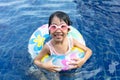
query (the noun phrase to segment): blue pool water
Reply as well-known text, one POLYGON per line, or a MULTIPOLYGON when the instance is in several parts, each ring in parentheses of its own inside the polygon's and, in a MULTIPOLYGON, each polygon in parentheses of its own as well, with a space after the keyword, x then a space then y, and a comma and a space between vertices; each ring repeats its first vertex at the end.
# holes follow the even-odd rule
POLYGON ((73 26, 75 26, 82 34, 86 42, 87 46, 91 48, 93 50, 93 54, 86 64, 81 68, 81 72, 80 79, 75 79, 78 80, 120 80, 120 1, 118 0, 57 0, 5 0, 0 0, 0 80, 46 80, 44 76, 41 72, 34 69, 31 56, 28 52, 28 42, 30 37, 35 30, 40 26, 47 23, 49 15, 53 12, 59 10, 63 11, 69 14, 73 22, 73 26))

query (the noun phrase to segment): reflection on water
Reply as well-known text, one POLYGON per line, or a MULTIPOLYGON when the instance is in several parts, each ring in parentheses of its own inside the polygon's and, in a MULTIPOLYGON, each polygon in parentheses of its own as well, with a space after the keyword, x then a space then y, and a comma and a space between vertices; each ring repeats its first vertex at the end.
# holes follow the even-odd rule
POLYGON ((81 68, 79 76, 82 76, 77 80, 118 80, 120 79, 119 75, 120 71, 119 69, 120 65, 120 53, 119 55, 120 49, 120 1, 118 0, 109 1, 109 0, 104 1, 98 0, 67 0, 62 0, 58 1, 54 0, 30 0, 32 1, 26 0, 22 0, 18 1, 14 0, 0 0, 0 79, 3 80, 38 80, 38 78, 40 78, 46 80, 45 74, 38 70, 33 66, 32 61, 31 55, 28 53, 28 49, 27 48, 29 39, 32 34, 39 26, 47 23, 48 22, 48 18, 51 13, 57 10, 61 10, 64 11, 69 14, 73 22, 73 26, 74 26, 82 33, 87 45, 88 46, 93 50, 93 54, 92 56, 86 64, 81 68))

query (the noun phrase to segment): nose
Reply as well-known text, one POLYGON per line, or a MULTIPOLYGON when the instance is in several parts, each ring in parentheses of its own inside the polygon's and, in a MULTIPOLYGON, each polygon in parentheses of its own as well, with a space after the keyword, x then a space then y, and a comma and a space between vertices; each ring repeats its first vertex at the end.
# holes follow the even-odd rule
POLYGON ((61 32, 61 30, 62 29, 58 28, 57 27, 56 32, 61 32))

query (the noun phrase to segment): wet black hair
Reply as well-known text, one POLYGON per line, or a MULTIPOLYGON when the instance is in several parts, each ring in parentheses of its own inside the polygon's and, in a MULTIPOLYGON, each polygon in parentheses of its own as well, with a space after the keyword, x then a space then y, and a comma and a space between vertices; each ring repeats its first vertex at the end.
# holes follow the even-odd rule
POLYGON ((50 15, 49 19, 48 26, 50 26, 53 18, 55 16, 59 18, 59 19, 64 21, 69 27, 72 23, 68 15, 64 12, 60 11, 58 11, 54 12, 54 13, 50 15))

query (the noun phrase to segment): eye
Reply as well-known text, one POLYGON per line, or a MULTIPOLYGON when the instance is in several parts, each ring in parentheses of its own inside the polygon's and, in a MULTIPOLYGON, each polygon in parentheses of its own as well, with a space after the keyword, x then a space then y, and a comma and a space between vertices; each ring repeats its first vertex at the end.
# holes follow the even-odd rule
POLYGON ((61 28, 66 28, 66 25, 62 25, 61 28))
POLYGON ((51 25, 50 28, 50 30, 55 30, 56 28, 56 26, 55 25, 51 25))
POLYGON ((63 29, 67 29, 67 26, 66 25, 62 25, 61 28, 63 29))
POLYGON ((54 25, 50 27, 53 29, 55 29, 57 27, 54 25))

